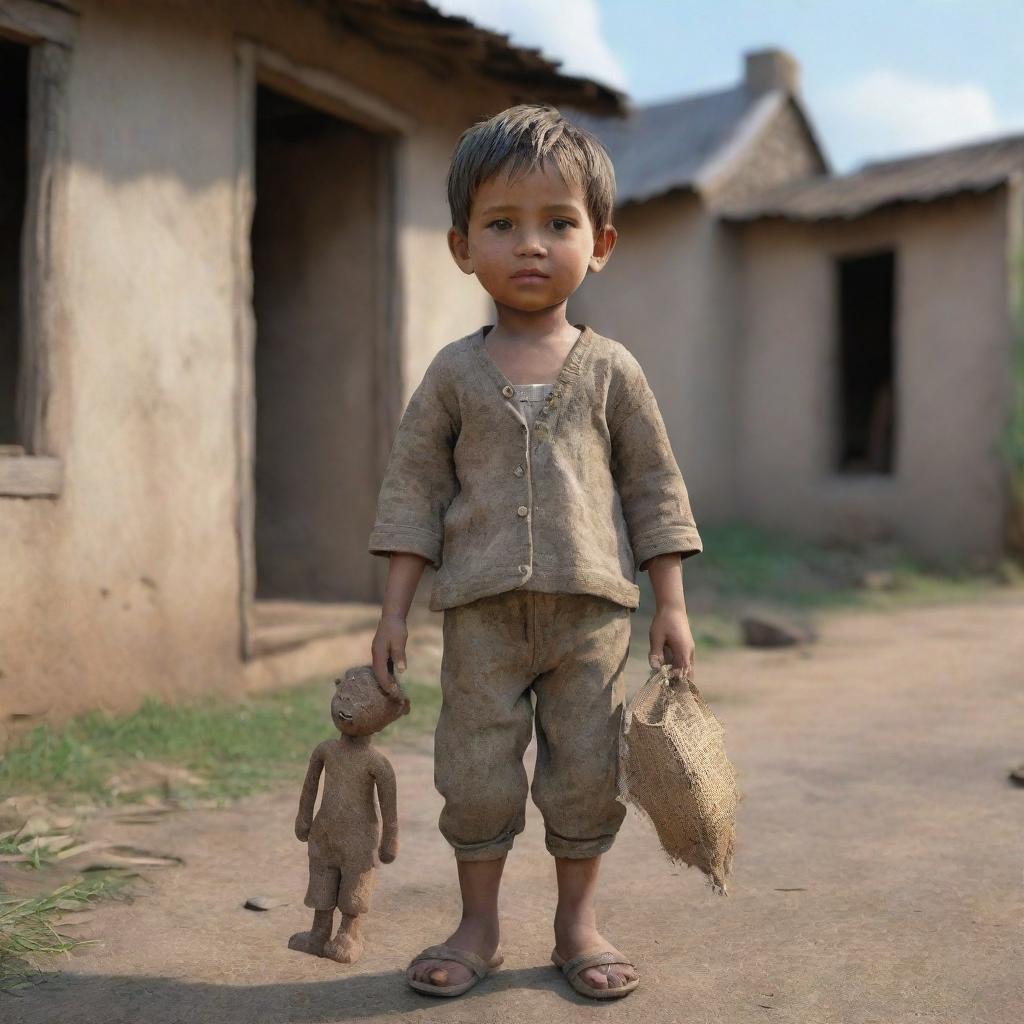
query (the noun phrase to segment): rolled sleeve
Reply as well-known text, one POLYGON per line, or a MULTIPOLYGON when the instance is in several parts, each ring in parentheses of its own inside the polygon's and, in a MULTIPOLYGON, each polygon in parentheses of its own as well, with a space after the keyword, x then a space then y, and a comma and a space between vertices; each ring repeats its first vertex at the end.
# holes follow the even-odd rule
POLYGON ((458 483, 454 463, 454 448, 458 428, 446 395, 438 360, 436 356, 419 386, 410 398, 397 431, 378 497, 375 522, 369 538, 369 554, 385 556, 397 551, 415 553, 428 560, 436 570, 441 567, 445 513, 458 491, 458 483))
POLYGON ((692 514, 686 486, 674 455, 656 399, 648 384, 643 379, 637 389, 636 401, 619 419, 611 436, 611 469, 619 495, 636 567, 640 568, 655 555, 678 552, 684 559, 702 551, 703 546, 692 514))

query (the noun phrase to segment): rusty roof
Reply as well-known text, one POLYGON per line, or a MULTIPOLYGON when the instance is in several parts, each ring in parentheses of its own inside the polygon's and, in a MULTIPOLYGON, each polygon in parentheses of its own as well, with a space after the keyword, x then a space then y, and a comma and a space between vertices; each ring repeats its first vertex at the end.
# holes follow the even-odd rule
POLYGON ((508 36, 478 26, 464 17, 444 14, 425 0, 301 0, 321 11, 331 22, 365 38, 380 50, 406 57, 440 78, 453 79, 467 68, 476 74, 520 89, 522 102, 542 101, 576 106, 595 113, 616 114, 625 108, 626 94, 593 79, 563 74, 558 69, 562 63, 544 56, 540 50, 511 44, 508 36))
POLYGON ((1024 135, 1016 134, 971 144, 882 161, 869 162, 847 175, 814 177, 776 187, 719 209, 718 214, 729 221, 749 221, 771 217, 802 221, 856 218, 882 207, 900 203, 932 201, 965 192, 982 192, 1001 186, 1010 179, 1024 175, 1024 135))

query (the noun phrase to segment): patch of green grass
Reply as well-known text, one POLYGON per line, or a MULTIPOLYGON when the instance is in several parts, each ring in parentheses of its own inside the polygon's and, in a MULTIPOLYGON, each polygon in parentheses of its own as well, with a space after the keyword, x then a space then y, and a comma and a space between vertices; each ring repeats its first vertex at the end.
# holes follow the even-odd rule
MULTIPOLYGON (((168 704, 149 699, 133 714, 119 715, 95 712, 74 719, 61 728, 38 725, 0 758, 0 798, 15 793, 46 793, 49 800, 71 805, 85 798, 101 805, 118 801, 108 781, 115 775, 131 778, 132 763, 153 762, 185 769, 197 779, 166 783, 163 795, 185 800, 196 797, 227 799, 242 796, 296 775, 304 767, 315 744, 336 734, 330 716, 333 681, 323 678, 293 688, 243 699, 216 699, 168 704)), ((411 700, 411 711, 379 734, 382 743, 432 730, 440 705, 440 690, 435 686, 403 678, 402 685, 411 700)))
MULTIPOLYGON (((997 585, 993 575, 967 571, 944 573, 929 569, 894 545, 822 546, 744 524, 702 527, 703 552, 684 563, 683 571, 687 605, 695 640, 702 649, 729 647, 739 643, 738 616, 743 607, 752 604, 805 613, 832 608, 888 608, 908 604, 965 599, 984 593, 997 585), (866 588, 863 584, 866 573, 884 574, 889 586, 879 589, 866 588)), ((654 612, 654 597, 647 572, 637 576, 641 592, 640 615, 649 616, 654 612)))
POLYGON ((126 882, 112 875, 85 880, 81 879, 62 885, 49 893, 27 897, 16 897, 0 892, 0 992, 10 992, 31 983, 43 964, 58 955, 65 954, 88 942, 70 937, 60 931, 60 920, 63 914, 80 910, 99 899, 116 893, 126 882))

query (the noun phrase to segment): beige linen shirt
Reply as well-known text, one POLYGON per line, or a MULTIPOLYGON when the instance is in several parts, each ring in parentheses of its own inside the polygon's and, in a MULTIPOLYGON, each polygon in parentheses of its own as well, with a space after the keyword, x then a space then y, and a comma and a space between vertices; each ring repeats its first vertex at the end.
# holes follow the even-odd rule
POLYGON ((501 372, 483 345, 489 326, 448 344, 435 355, 401 418, 378 497, 375 524, 369 537, 369 553, 384 556, 396 551, 420 554, 437 569, 429 607, 438 611, 513 589, 595 594, 635 610, 640 603, 635 571, 657 554, 678 552, 684 559, 703 550, 683 479, 673 453, 658 405, 638 360, 621 344, 579 324, 580 331, 531 430, 517 404, 517 389, 501 372))

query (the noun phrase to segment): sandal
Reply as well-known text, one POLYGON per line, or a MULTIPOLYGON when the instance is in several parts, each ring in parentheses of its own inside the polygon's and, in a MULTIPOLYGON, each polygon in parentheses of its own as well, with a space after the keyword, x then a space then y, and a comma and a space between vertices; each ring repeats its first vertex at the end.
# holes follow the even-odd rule
POLYGON ((598 988, 590 985, 580 978, 580 973, 588 968, 613 964, 622 964, 635 968, 634 964, 620 955, 608 951, 582 954, 566 962, 554 949, 552 953, 552 961, 561 971, 576 992, 588 997, 601 999, 616 998, 624 996, 633 991, 639 984, 639 977, 633 979, 620 986, 607 988, 598 988))
POLYGON ((472 952, 441 944, 427 947, 411 961, 406 970, 406 979, 409 985, 417 991, 427 994, 445 997, 459 996, 474 986, 482 979, 503 963, 504 958, 500 950, 496 951, 492 960, 488 963, 472 952), (463 965, 473 971, 473 976, 464 982, 456 985, 439 985, 410 978, 407 972, 417 963, 432 959, 441 960, 449 960, 463 965))

